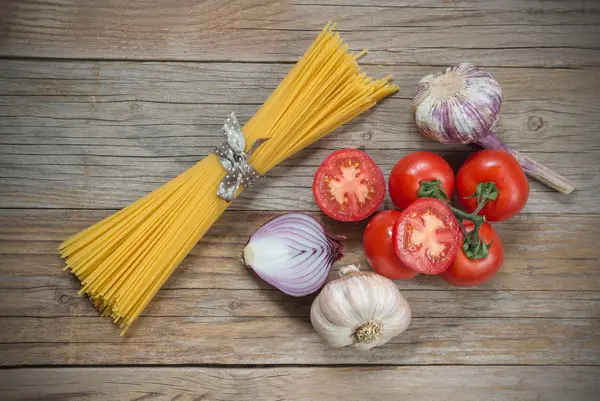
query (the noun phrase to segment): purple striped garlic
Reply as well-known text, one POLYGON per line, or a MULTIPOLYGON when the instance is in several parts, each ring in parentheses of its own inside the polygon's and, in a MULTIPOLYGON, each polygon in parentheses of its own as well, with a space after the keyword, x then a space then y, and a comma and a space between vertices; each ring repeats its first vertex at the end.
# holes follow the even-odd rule
POLYGON ((485 148, 500 149, 509 152, 518 160, 525 173, 537 180, 562 193, 569 194, 574 190, 574 186, 567 179, 503 143, 492 130, 498 118, 502 102, 502 91, 498 82, 486 71, 470 63, 463 63, 448 68, 443 73, 431 74, 421 79, 417 85, 412 104, 416 125, 423 135, 445 144, 460 144, 475 143, 485 148))

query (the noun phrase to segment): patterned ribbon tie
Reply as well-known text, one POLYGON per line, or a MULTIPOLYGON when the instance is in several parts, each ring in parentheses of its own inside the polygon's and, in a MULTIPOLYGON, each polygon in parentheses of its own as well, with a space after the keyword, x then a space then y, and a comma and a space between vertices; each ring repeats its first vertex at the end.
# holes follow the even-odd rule
POLYGON ((214 152, 218 157, 221 164, 228 173, 219 184, 216 195, 229 202, 233 201, 241 183, 246 188, 252 187, 260 176, 258 172, 249 164, 248 159, 257 148, 269 138, 262 138, 255 141, 246 154, 244 151, 245 147, 245 139, 238 121, 233 111, 223 125, 222 130, 225 137, 223 144, 217 147, 214 152))

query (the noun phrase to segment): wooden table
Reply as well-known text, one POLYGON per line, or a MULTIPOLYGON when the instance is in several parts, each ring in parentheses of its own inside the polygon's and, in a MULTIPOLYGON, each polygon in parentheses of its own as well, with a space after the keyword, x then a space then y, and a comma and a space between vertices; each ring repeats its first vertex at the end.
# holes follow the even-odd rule
POLYGON ((4 0, 0 5, 0 364, 0 400, 143 400, 551 400, 564 401, 597 400, 600 396, 600 47, 600 1, 305 0, 281 1, 167 0, 4 0), (409 110, 414 84, 425 74, 462 61, 471 61, 487 68, 503 86, 505 98, 497 133, 508 143, 573 180, 578 190, 566 197, 532 181, 529 203, 518 217, 496 225, 506 246, 506 262, 501 272, 489 283, 468 289, 451 288, 436 277, 421 277, 397 284, 414 309, 410 329, 385 346, 367 353, 325 347, 311 328, 308 313, 312 297, 292 299, 260 281, 238 264, 238 256, 246 238, 265 221, 283 211, 303 211, 319 217, 331 233, 348 236, 345 263, 366 263, 359 243, 365 223, 340 224, 320 215, 309 190, 316 166, 329 152, 342 147, 363 147, 387 173, 399 158, 413 150, 437 151, 458 165, 474 147, 440 145, 417 134, 409 110), (56 248, 61 240, 137 199, 193 164, 220 142, 219 126, 231 110, 246 122, 331 17, 353 49, 370 48, 362 63, 373 76, 394 75, 402 90, 369 112, 272 171, 255 189, 245 192, 181 265, 124 339, 110 321, 99 318, 87 300, 77 295, 78 282, 63 270, 56 248))

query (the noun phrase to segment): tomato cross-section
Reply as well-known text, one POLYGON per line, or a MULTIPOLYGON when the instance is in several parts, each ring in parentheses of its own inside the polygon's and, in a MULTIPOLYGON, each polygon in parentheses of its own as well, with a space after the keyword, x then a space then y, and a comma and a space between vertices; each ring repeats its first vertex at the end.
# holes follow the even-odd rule
POLYGON ((411 278, 417 275, 418 273, 404 265, 400 260, 395 253, 392 236, 394 225, 401 213, 396 210, 386 210, 375 215, 368 223, 363 236, 362 243, 366 258, 370 266, 379 274, 394 280, 402 280, 411 278))
POLYGON ((359 221, 369 216, 380 206, 385 196, 385 180, 382 172, 372 159, 364 152, 354 149, 342 149, 333 153, 324 160, 315 174, 312 187, 315 200, 322 211, 329 216, 340 221, 359 221))
POLYGON ((423 198, 410 205, 401 215, 394 225, 393 240, 396 254, 400 260, 415 271, 426 274, 437 274, 445 270, 454 259, 458 251, 459 239, 459 225, 451 210, 441 201, 430 198, 423 198))

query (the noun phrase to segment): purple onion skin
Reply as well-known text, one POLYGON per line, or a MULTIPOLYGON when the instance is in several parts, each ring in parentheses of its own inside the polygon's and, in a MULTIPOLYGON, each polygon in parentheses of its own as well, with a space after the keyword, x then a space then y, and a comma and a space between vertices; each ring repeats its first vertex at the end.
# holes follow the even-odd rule
POLYGON ((449 68, 440 74, 431 74, 424 77, 417 85, 413 101, 413 110, 417 127, 423 135, 445 144, 462 144, 475 143, 485 148, 500 149, 509 152, 518 160, 525 173, 535 179, 564 194, 570 194, 574 189, 574 185, 562 176, 504 144, 492 130, 497 120, 502 103, 502 91, 497 81, 486 71, 469 63, 462 63, 449 68))
MULTIPOLYGON (((323 226, 313 217, 298 213, 289 213, 279 216, 264 224, 251 236, 244 249, 242 259, 246 267, 250 268, 262 279, 288 295, 298 297, 306 296, 319 290, 326 283, 332 264, 343 257, 343 244, 327 234, 323 226), (294 242, 294 237, 305 243, 296 242, 293 248, 299 252, 293 257, 304 256, 305 251, 313 251, 309 256, 315 258, 311 263, 303 263, 292 266, 289 259, 290 265, 278 265, 281 269, 275 274, 269 274, 258 266, 253 264, 246 256, 246 251, 253 240, 269 238, 294 242), (310 248, 310 243, 318 247, 310 248), (313 283, 309 280, 317 278, 313 283), (294 233, 294 227, 298 231, 294 233)), ((253 254, 257 251, 253 248, 253 254)))

